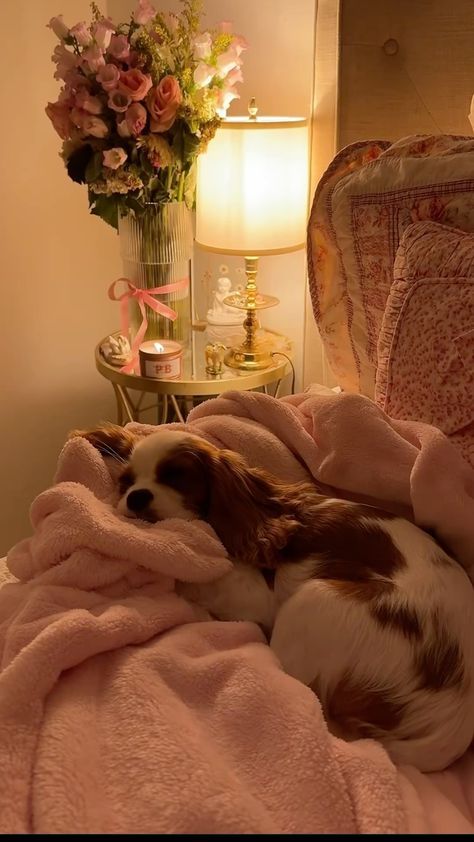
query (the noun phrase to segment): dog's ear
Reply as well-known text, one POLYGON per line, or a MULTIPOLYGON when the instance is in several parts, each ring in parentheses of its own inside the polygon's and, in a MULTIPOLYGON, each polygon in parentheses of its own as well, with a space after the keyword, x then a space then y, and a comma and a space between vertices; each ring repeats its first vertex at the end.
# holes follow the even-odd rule
POLYGON ((80 437, 84 438, 96 448, 104 457, 118 458, 120 460, 127 460, 129 457, 133 448, 138 440, 137 436, 120 426, 108 423, 90 430, 74 430, 69 434, 68 439, 76 437, 80 437))

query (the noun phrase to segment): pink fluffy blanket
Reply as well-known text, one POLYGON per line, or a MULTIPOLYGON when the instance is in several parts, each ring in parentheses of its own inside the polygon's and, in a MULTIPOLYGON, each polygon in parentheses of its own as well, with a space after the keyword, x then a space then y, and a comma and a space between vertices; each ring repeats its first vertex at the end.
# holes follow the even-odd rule
MULTIPOLYGON (((473 832, 463 797, 443 803, 433 781, 414 772, 395 770, 382 748, 369 741, 346 744, 328 733, 318 701, 310 690, 283 673, 256 626, 246 623, 214 623, 173 593, 173 580, 206 581, 224 574, 231 564, 212 530, 204 523, 179 521, 156 524, 128 521, 115 513, 114 470, 84 439, 70 441, 61 453, 55 486, 41 494, 31 506, 33 536, 17 545, 8 556, 9 569, 20 581, 0 589, 0 832, 221 833, 325 833, 473 832), (430 806, 436 802, 436 822, 430 806)), ((435 528, 457 551, 468 569, 474 564, 474 474, 440 434, 423 425, 392 423, 365 398, 308 394, 281 403, 263 395, 230 393, 193 411, 188 428, 217 444, 245 453, 252 464, 259 464, 290 480, 313 477, 352 495, 413 509, 416 519, 435 528)))

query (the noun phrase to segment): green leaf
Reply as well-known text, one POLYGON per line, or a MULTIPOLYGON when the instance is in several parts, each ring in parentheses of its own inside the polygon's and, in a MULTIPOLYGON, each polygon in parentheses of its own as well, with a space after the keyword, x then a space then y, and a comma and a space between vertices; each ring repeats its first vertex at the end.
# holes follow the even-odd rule
POLYGON ((117 230, 118 230, 118 207, 117 200, 113 197, 102 195, 98 195, 95 199, 93 207, 91 209, 91 214, 99 216, 107 223, 117 230))
POLYGON ((101 176, 103 168, 103 156, 101 151, 96 151, 89 161, 86 167, 85 172, 85 179, 87 183, 91 183, 97 180, 101 176))
POLYGON ((183 163, 193 161, 197 154, 200 144, 200 139, 194 135, 186 131, 183 136, 183 163))
POLYGON ((129 194, 124 197, 124 203, 127 207, 133 211, 138 214, 142 214, 145 209, 143 204, 135 197, 129 194))

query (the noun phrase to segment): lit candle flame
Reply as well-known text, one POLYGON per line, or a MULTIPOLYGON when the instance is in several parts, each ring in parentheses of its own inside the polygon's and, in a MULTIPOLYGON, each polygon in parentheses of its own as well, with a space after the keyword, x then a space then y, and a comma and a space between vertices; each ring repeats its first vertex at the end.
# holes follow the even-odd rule
POLYGON ((161 353, 165 351, 165 350, 164 346, 160 343, 159 342, 155 342, 154 345, 154 347, 157 353, 161 353))

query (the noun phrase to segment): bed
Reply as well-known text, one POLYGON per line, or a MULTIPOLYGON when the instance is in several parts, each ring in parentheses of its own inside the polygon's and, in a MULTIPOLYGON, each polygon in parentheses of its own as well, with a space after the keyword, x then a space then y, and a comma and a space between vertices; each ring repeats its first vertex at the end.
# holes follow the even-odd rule
MULTIPOLYGON (((348 744, 328 733, 317 698, 309 689, 282 673, 257 625, 214 621, 174 594, 173 579, 202 583, 226 572, 230 563, 212 530, 200 522, 129 523, 113 512, 117 463, 107 462, 82 438, 68 442, 59 458, 55 486, 39 496, 31 508, 33 535, 9 553, 10 573, 0 567, 0 582, 13 574, 20 580, 0 589, 0 771, 0 829, 4 832, 363 833, 474 832, 474 765, 470 752, 449 770, 428 775, 394 767, 381 747, 367 739, 348 744)), ((472 576, 474 565, 474 498, 472 344, 474 332, 474 188, 472 139, 426 136, 398 142, 370 141, 350 146, 336 157, 318 186, 308 228, 309 279, 315 316, 331 365, 343 390, 340 395, 314 384, 304 394, 277 400, 265 395, 229 393, 195 408, 188 419, 189 428, 214 444, 244 453, 252 464, 274 469, 289 482, 311 477, 352 497, 410 509, 424 523, 435 527, 472 576)))

